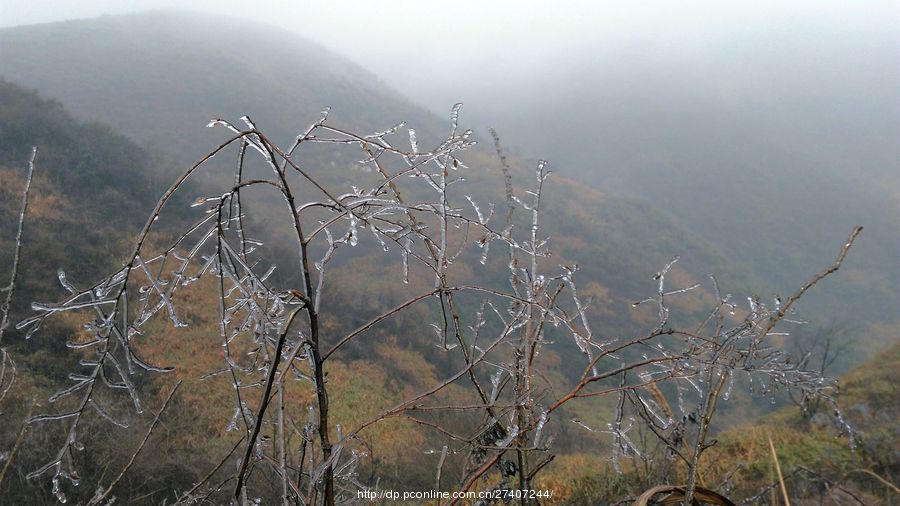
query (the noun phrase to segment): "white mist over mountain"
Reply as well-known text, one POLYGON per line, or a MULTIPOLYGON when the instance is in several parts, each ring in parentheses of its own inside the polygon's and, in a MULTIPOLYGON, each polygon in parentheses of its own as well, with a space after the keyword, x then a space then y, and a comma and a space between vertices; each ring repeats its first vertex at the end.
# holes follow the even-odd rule
POLYGON ((481 2, 476 0, 438 1, 363 1, 297 2, 265 0, 249 3, 232 0, 197 0, 189 2, 166 0, 86 0, 81 2, 0 0, 0 27, 164 8, 175 8, 214 12, 287 27, 369 68, 383 80, 434 111, 444 111, 457 101, 467 102, 470 109, 483 111, 495 101, 517 94, 524 100, 540 98, 542 89, 571 79, 585 63, 617 54, 631 61, 691 58, 740 36, 758 39, 761 44, 776 44, 786 32, 811 40, 897 31, 900 20, 900 7, 893 1, 836 2, 822 1, 781 2, 777 1, 624 2, 560 1, 481 2))

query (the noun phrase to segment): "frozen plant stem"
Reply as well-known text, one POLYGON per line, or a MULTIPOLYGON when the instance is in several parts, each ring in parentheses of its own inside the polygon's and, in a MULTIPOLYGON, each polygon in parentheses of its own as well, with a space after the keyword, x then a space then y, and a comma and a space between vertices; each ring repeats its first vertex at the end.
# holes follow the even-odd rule
MULTIPOLYGON (((24 189, 22 193, 22 201, 18 218, 18 224, 15 239, 14 256, 8 284, 1 291, 5 291, 6 295, 0 310, 2 313, 2 319, 0 319, 0 346, 2 346, 3 338, 5 332, 9 324, 9 316, 11 304, 14 295, 18 277, 23 236, 25 227, 25 219, 28 207, 30 190, 33 178, 34 170, 34 165, 37 152, 37 146, 32 148, 31 155, 28 162, 28 169, 24 189)), ((2 386, 2 378, 0 378, 0 386, 2 386)))

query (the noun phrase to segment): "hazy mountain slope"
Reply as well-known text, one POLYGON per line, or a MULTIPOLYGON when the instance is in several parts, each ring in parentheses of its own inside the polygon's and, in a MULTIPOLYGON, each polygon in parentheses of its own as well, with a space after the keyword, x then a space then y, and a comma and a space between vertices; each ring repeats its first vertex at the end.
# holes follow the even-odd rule
POLYGON ((75 284, 92 282, 112 266, 114 261, 123 255, 132 236, 146 222, 146 214, 167 182, 161 174, 171 171, 161 158, 153 156, 123 136, 102 124, 77 122, 58 101, 46 99, 0 79, 0 227, 0 271, 5 278, 12 260, 14 238, 27 164, 33 147, 37 148, 34 182, 24 238, 21 278, 18 295, 13 304, 16 316, 21 316, 33 297, 58 297, 64 292, 56 279, 56 269, 64 269, 75 284))
MULTIPOLYGON (((79 115, 108 122, 135 138, 174 155, 184 164, 191 163, 221 140, 223 133, 203 127, 211 117, 236 119, 248 113, 274 140, 285 143, 316 119, 322 106, 331 105, 333 122, 350 130, 375 131, 402 120, 419 132, 420 143, 426 145, 441 136, 449 123, 410 104, 399 95, 380 84, 375 76, 323 49, 285 31, 229 18, 167 12, 111 17, 0 30, 2 75, 65 101, 79 115)), ((562 178, 554 178, 548 186, 547 229, 560 256, 583 264, 587 278, 612 293, 615 309, 607 308, 608 333, 632 332, 630 301, 652 290, 649 278, 670 256, 681 254, 692 279, 702 280, 708 272, 720 273, 735 288, 748 287, 747 271, 730 264, 704 241, 678 227, 674 220, 654 212, 651 207, 585 189, 562 178)), ((345 186, 361 173, 353 170, 361 156, 350 150, 317 150, 301 160, 328 182, 345 186)), ((487 146, 472 156, 480 170, 469 188, 482 201, 501 202, 503 192, 500 171, 483 172, 483 167, 497 166, 487 146)), ((516 181, 530 186, 533 175, 532 167, 516 163, 516 181)))
POLYGON ((99 120, 151 147, 176 154, 184 161, 194 161, 212 145, 215 133, 202 128, 212 117, 237 118, 248 113, 268 131, 284 136, 275 140, 284 144, 313 121, 324 106, 335 106, 345 126, 362 131, 380 128, 395 118, 402 118, 432 132, 438 125, 432 115, 410 105, 402 97, 379 82, 378 78, 315 44, 283 30, 265 25, 249 24, 234 18, 205 16, 166 11, 12 28, 0 30, 0 72, 6 79, 39 89, 43 94, 61 99, 76 115, 99 120))
MULTIPOLYGON (((11 266, 22 191, 33 146, 38 148, 24 234, 18 281, 10 315, 11 327, 6 331, 2 345, 15 362, 15 382, 0 406, 0 445, 6 463, 29 407, 36 400, 41 404, 65 382, 70 371, 76 371, 79 354, 66 347, 82 322, 60 317, 46 326, 39 334, 26 342, 13 326, 31 313, 31 301, 59 301, 66 293, 57 278, 57 269, 64 270, 68 282, 82 288, 116 267, 133 242, 133 236, 143 225, 162 187, 160 175, 171 171, 164 162, 105 125, 76 121, 58 101, 45 98, 0 79, 0 278, 5 286, 11 266)), ((53 429, 30 430, 0 489, 4 504, 45 504, 52 500, 45 481, 25 480, 25 475, 43 464, 55 436, 53 429)), ((116 462, 123 458, 110 443, 106 428, 84 436, 99 449, 87 457, 89 477, 107 461, 116 462)), ((134 445, 129 432, 114 433, 117 445, 134 445)), ((155 470, 175 481, 178 474, 161 471, 166 464, 155 470)), ((178 208, 187 206, 180 199, 174 214, 178 223, 178 208)), ((4 381, 10 380, 10 367, 4 370, 4 381)))
MULTIPOLYGON (((794 51, 809 57, 802 73, 775 57, 783 47, 756 48, 740 38, 716 51, 631 59, 628 54, 644 55, 640 48, 603 52, 558 87, 547 86, 543 98, 512 110, 503 108, 519 98, 512 87, 507 97, 482 111, 463 110, 463 124, 470 114, 483 123, 491 112, 511 151, 550 158, 563 174, 575 175, 599 188, 630 222, 609 223, 626 241, 609 246, 621 250, 620 257, 652 273, 667 255, 683 254, 696 277, 722 272, 678 246, 661 250, 652 259, 639 244, 660 244, 654 234, 661 229, 720 257, 720 263, 750 274, 764 296, 789 292, 830 261, 852 225, 860 223, 867 227, 840 276, 812 292, 803 308, 822 308, 809 317, 841 320, 852 330, 852 340, 888 339, 900 325, 896 309, 900 303, 900 212, 895 171, 897 127, 890 71, 876 64, 892 51, 875 34, 868 53, 829 42, 832 53, 819 55, 798 38, 794 51), (621 200, 621 194, 649 204, 636 207, 621 200), (659 210, 658 216, 645 219, 652 208, 659 210)), ((439 137, 447 122, 414 106, 359 67, 287 31, 223 17, 159 12, 0 29, 0 72, 8 78, 64 100, 79 115, 108 122, 139 141, 175 155, 184 164, 192 162, 222 138, 203 126, 212 117, 236 118, 248 113, 277 141, 284 144, 316 118, 321 106, 333 105, 332 121, 349 129, 374 132, 403 119, 419 131, 421 143, 439 137)), ((339 183, 360 157, 322 150, 305 162, 339 183)), ((589 244, 605 243, 597 231, 569 224, 589 244)), ((614 262, 609 266, 615 275, 635 275, 634 268, 620 269, 614 262)), ((583 258, 582 265, 598 265, 595 256, 583 258)))
MULTIPOLYGON (((553 158, 565 173, 608 191, 646 200, 773 283, 777 290, 785 290, 833 252, 836 244, 856 222, 868 227, 846 265, 847 276, 820 291, 818 300, 828 311, 860 327, 873 320, 896 324, 900 275, 900 117, 900 62, 896 33, 882 28, 864 31, 858 27, 812 26, 797 30, 773 24, 761 38, 759 30, 698 38, 660 35, 599 48, 574 69, 550 63, 528 83, 513 82, 474 93, 485 108, 477 108, 475 122, 499 127, 514 146, 526 147, 529 155, 553 158)), ((878 331, 886 339, 894 331, 878 331)))

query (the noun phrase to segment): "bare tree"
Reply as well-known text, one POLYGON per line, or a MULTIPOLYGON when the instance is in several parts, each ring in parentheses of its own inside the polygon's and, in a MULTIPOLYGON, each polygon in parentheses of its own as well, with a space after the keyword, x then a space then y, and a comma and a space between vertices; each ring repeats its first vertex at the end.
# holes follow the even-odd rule
MULTIPOLYGON (((219 118, 208 125, 228 129, 230 137, 181 175, 159 200, 122 267, 89 287, 78 287, 60 270, 58 278, 70 295, 59 303, 34 303, 37 314, 16 325, 30 338, 50 316, 71 311, 90 311, 89 336, 68 343, 81 354, 82 371, 70 373, 71 384, 49 400, 74 399, 61 411, 31 417, 30 423, 64 423, 66 436, 52 459, 28 475, 35 479, 49 474, 55 496, 65 501, 65 482, 79 483, 72 453, 77 449, 88 416, 125 426, 105 405, 107 398, 126 397, 138 414, 145 408, 135 376, 173 370, 143 360, 138 340, 156 315, 166 316, 176 328, 189 324, 179 313, 177 294, 204 277, 214 278, 219 302, 219 336, 225 363, 208 376, 227 376, 233 388, 234 414, 228 428, 241 434, 228 454, 188 491, 176 491, 178 502, 224 501, 249 505, 273 490, 283 504, 332 504, 357 500, 357 491, 378 488, 362 482, 357 470, 367 451, 360 434, 387 419, 400 418, 427 427, 443 440, 434 482, 439 490, 449 481, 459 493, 480 488, 482 503, 513 499, 521 504, 536 503, 532 480, 554 459, 550 422, 573 399, 614 396, 617 406, 606 428, 591 427, 579 420, 570 420, 583 429, 609 435, 614 466, 623 458, 650 459, 634 438, 638 423, 648 428, 683 467, 685 504, 691 504, 698 491, 697 471, 702 453, 711 446, 708 430, 719 399, 729 397, 735 376, 746 376, 764 396, 781 387, 827 398, 833 385, 818 372, 800 368, 769 342, 790 321, 794 303, 813 285, 838 268, 860 229, 854 229, 832 267, 815 277, 788 299, 770 306, 751 296, 745 316, 734 316, 736 306, 711 277, 709 289, 716 301, 704 320, 685 330, 670 325, 670 300, 701 286, 668 287, 667 277, 677 257, 655 275, 653 295, 634 304, 656 306, 658 318, 653 330, 636 337, 602 339, 593 333, 588 317, 588 305, 576 288, 577 265, 550 266, 548 239, 541 229, 543 188, 550 174, 544 161, 534 169, 531 188, 517 196, 507 160, 501 153, 507 213, 495 218, 493 205, 454 191, 467 168, 461 155, 474 144, 471 131, 458 129, 459 104, 452 109, 449 135, 430 149, 421 149, 414 130, 399 126, 364 136, 327 123, 327 110, 285 150, 276 145, 246 116, 240 126, 219 118), (429 306, 438 352, 455 356, 456 372, 354 427, 347 427, 331 413, 326 366, 357 340, 417 305, 429 306), (327 273, 340 252, 368 245, 400 257, 398 278, 409 285, 409 297, 351 331, 336 334, 323 329, 323 316, 345 310, 322 304, 329 287, 327 273), (194 201, 205 212, 166 246, 155 251, 148 239, 162 213, 196 173, 217 168, 210 160, 234 151, 233 177, 220 193, 194 201), (241 196, 252 188, 268 190, 284 203, 282 217, 291 227, 295 258, 278 270, 298 273, 295 285, 279 285, 260 241, 254 238, 241 196), (366 187, 330 188, 299 162, 302 149, 320 144, 358 149, 377 178, 366 187), (569 336, 584 356, 583 374, 571 385, 552 384, 536 359, 553 336, 569 336), (507 285, 472 284, 454 277, 453 263, 489 260, 489 255, 503 255, 507 285), (466 384, 470 400, 443 402, 438 395, 454 384, 466 384), (309 406, 289 405, 285 398, 298 389, 312 390, 315 401, 309 406), (448 478, 445 463, 455 455, 464 455, 461 474, 448 478), (252 163, 262 163, 266 175, 247 177, 252 163), (447 424, 436 413, 453 414, 467 423, 447 424), (428 287, 410 280, 412 271, 429 277, 428 287)), ((122 472, 109 485, 99 484, 91 505, 109 501, 116 485, 147 441, 149 431, 122 472)))

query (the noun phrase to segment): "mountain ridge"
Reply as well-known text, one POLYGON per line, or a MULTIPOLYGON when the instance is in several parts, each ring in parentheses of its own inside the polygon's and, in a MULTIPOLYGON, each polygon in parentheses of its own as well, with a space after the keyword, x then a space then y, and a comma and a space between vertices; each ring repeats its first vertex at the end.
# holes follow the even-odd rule
MULTIPOLYGON (((135 14, 3 29, 0 33, 0 59, 5 77, 57 97, 80 116, 109 123, 157 151, 170 153, 182 166, 189 166, 222 138, 211 129, 202 128, 211 118, 223 117, 234 121, 248 112, 263 131, 279 144, 286 144, 318 118, 322 105, 333 106, 331 118, 347 130, 370 132, 384 129, 400 119, 416 129, 420 144, 439 141, 449 123, 412 104, 362 68, 289 31, 224 16, 200 16, 177 11, 158 11, 148 14, 135 14)), ((721 260, 713 263, 740 274, 739 291, 759 292, 766 283, 777 284, 776 291, 793 289, 832 259, 833 244, 818 244, 815 252, 790 260, 803 268, 771 273, 762 272, 767 264, 783 262, 784 249, 779 243, 793 244, 791 226, 768 232, 740 235, 725 244, 713 244, 702 230, 686 226, 682 216, 670 212, 664 199, 637 198, 612 187, 602 194, 639 215, 654 209, 656 217, 632 221, 632 234, 643 238, 642 249, 655 242, 649 230, 683 236, 681 244, 694 243, 721 260), (772 259, 748 265, 747 258, 772 259), (650 222, 666 223, 664 227, 649 226, 650 222), (761 273, 768 283, 748 281, 759 280, 761 273)), ((885 282, 868 283, 871 272, 853 267, 861 261, 856 250, 849 256, 847 269, 856 277, 841 277, 842 290, 871 302, 857 307, 880 326, 877 335, 890 336, 900 324, 885 317, 893 294, 885 282)), ((305 159, 321 177, 342 181, 344 170, 358 168, 358 158, 320 149, 305 159)), ((726 274, 684 254, 696 280, 711 273, 726 274)), ((651 274, 671 256, 688 252, 678 246, 655 257, 645 269, 651 274)), ((490 150, 484 147, 477 151, 479 165, 498 167, 490 150)), ((843 311, 836 288, 824 287, 831 292, 827 313, 843 311)), ((614 248, 623 251, 618 258, 629 258, 627 231, 614 248)), ((557 184, 586 189, 585 185, 556 177, 557 184)), ((880 249, 881 241, 868 246, 868 230, 860 240, 862 247, 880 249)), ((523 181, 530 177, 530 169, 517 170, 523 181)), ((727 204, 735 198, 725 193, 717 197, 727 204)), ((848 230, 833 234, 836 245, 848 230)), ((870 339, 869 331, 860 331, 860 338, 870 339)), ((633 214, 619 213, 620 219, 633 214)), ((740 184, 732 190, 742 192, 740 184)))

